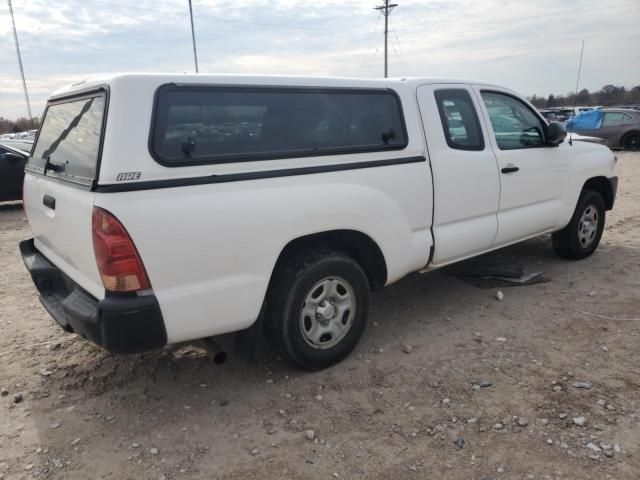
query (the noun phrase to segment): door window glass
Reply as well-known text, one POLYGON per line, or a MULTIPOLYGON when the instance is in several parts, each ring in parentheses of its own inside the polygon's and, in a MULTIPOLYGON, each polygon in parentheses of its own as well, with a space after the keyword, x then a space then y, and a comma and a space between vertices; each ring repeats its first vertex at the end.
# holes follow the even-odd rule
POLYGON ((445 89, 435 91, 435 96, 446 140, 450 148, 466 150, 484 150, 484 142, 477 114, 471 98, 467 90, 463 89, 445 89))
POLYGON ((481 94, 488 112, 498 146, 502 150, 518 149, 539 147, 545 144, 542 121, 526 104, 511 96, 499 93, 486 91, 481 94))
POLYGON ((620 123, 624 121, 625 117, 624 113, 620 112, 605 112, 603 116, 602 126, 606 126, 620 123))

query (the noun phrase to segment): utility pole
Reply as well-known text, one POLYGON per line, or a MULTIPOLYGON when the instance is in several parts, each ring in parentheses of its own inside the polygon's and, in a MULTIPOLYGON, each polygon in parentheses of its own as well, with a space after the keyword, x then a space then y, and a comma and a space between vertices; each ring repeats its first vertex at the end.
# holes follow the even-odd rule
POLYGON ((385 40, 384 57, 384 78, 388 78, 388 18, 394 8, 398 6, 398 4, 390 4, 388 0, 383 0, 385 5, 374 7, 374 9, 380 11, 384 15, 385 19, 385 25, 384 36, 385 40))
POLYGON ((22 80, 25 98, 27 107, 28 115, 29 120, 32 120, 32 115, 28 93, 27 88, 21 56, 16 28, 15 23, 13 10, 11 0, 8 0, 8 4, 13 27, 13 30, 15 42, 17 57, 22 80))
POLYGON ((193 17, 192 2, 191 0, 188 0, 189 6, 190 17, 191 27, 192 39, 194 56, 195 68, 196 73, 200 72, 199 71, 198 66, 198 62, 196 46, 193 17))

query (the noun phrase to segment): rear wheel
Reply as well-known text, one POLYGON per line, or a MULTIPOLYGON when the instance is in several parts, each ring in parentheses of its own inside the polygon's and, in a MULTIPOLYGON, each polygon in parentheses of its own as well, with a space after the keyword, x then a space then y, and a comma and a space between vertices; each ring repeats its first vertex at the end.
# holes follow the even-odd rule
POLYGON ((339 252, 327 251, 317 251, 304 255, 300 255, 286 262, 276 270, 267 301, 266 328, 272 342, 283 356, 304 369, 315 370, 325 368, 345 358, 357 344, 365 328, 369 304, 369 287, 367 278, 363 270, 353 259, 339 252))
POLYGON ((624 149, 634 151, 640 150, 640 132, 633 132, 626 134, 622 141, 622 145, 624 149))
POLYGON ((581 193, 571 221, 563 230, 556 232, 552 235, 552 243, 557 254, 563 257, 571 259, 581 259, 593 254, 599 243, 605 226, 605 203, 600 193, 592 190, 584 189, 581 193))

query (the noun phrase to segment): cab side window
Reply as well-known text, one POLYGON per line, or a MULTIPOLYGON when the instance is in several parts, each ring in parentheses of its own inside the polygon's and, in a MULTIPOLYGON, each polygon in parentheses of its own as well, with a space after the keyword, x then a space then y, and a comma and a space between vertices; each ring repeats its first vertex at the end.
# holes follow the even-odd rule
POLYGON ((435 91, 434 93, 447 143, 450 148, 465 150, 484 150, 484 141, 477 114, 471 98, 467 90, 463 89, 445 89, 435 91))
POLYGON ((490 118, 498 147, 502 150, 532 148, 544 146, 544 127, 542 121, 526 104, 511 96, 495 92, 483 91, 482 97, 490 118))
POLYGON ((619 124, 626 120, 626 115, 621 112, 605 112, 603 116, 602 126, 606 126, 619 124))

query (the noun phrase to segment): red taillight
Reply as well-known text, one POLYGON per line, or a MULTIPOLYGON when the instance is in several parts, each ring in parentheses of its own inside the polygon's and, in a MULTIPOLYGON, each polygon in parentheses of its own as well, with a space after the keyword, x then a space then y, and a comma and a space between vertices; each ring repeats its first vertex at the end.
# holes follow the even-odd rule
POLYGON ((114 292, 132 292, 151 288, 146 272, 138 253, 128 233, 119 221, 109 212, 95 206, 93 210, 92 228, 94 252, 97 264, 105 289, 114 292))

